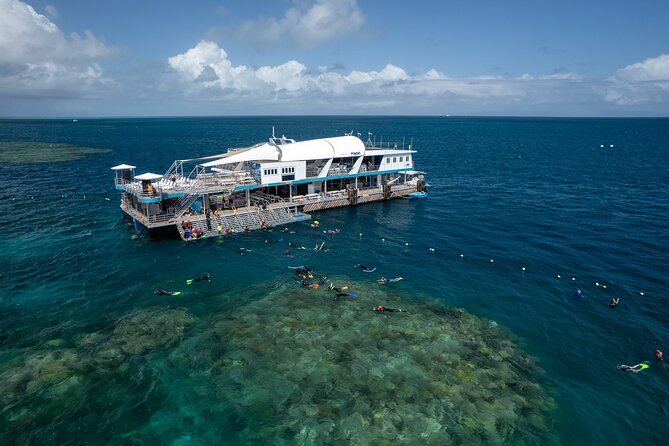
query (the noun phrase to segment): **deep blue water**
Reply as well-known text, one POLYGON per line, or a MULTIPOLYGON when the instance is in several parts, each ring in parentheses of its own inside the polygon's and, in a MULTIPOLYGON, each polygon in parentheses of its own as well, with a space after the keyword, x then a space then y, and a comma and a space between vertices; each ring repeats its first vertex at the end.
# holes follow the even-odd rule
MULTIPOLYGON (((101 330, 137 308, 177 305, 199 316, 211 311, 209 295, 227 296, 228 307, 253 284, 289 281, 286 264, 305 263, 332 276, 361 276, 350 266, 359 262, 376 266, 384 275, 405 277, 395 289, 411 295, 433 297, 499 323, 518 336, 523 348, 536 357, 545 373, 541 380, 556 402, 551 427, 563 444, 661 444, 669 434, 669 368, 654 359, 656 346, 669 352, 669 119, 566 119, 419 117, 248 117, 234 118, 88 119, 74 123, 68 120, 0 120, 0 141, 44 141, 107 149, 111 152, 62 163, 0 165, 0 207, 5 235, 0 243, 0 364, 51 339, 74 337, 77 332, 101 330), (164 172, 175 159, 205 156, 269 138, 273 124, 277 133, 298 139, 371 131, 382 140, 413 138, 417 168, 426 171, 431 195, 424 201, 397 200, 313 214, 325 228, 342 228, 342 234, 328 239, 329 253, 298 252, 295 259, 284 258, 285 242, 266 244, 264 240, 282 237, 279 233, 256 233, 199 242, 131 240, 132 230, 120 223, 119 197, 113 187, 111 167, 124 162, 138 166, 137 172, 164 172), (199 288, 178 301, 160 301, 151 293, 154 288, 178 288, 184 278, 198 275, 209 270, 215 280, 206 288, 199 288), (651 368, 639 374, 617 372, 616 364, 634 364, 648 360, 651 368), (616 309, 607 305, 613 296, 622 298, 616 309), (238 247, 252 248, 253 252, 239 257, 238 247), (583 291, 582 301, 572 298, 577 288, 583 291)), ((73 442, 94 442, 93 427, 101 424, 93 413, 76 427, 68 425, 45 426, 44 438, 60 429, 72 433, 73 442)), ((118 424, 131 415, 139 424, 160 404, 148 398, 117 417, 118 424)), ((291 239, 311 247, 324 237, 302 223, 291 239)), ((6 419, 0 423, 0 437, 16 428, 6 419)), ((176 439, 161 438, 165 445, 176 439)))

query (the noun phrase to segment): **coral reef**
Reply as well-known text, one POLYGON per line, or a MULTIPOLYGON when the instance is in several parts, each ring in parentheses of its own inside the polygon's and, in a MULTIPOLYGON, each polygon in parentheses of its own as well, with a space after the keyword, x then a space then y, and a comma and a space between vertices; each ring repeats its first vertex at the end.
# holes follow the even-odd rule
POLYGON ((315 289, 298 287, 291 285, 255 284, 242 296, 210 298, 209 309, 198 318, 183 309, 144 309, 124 316, 106 330, 78 334, 69 338, 53 332, 40 348, 25 348, 0 367, 0 442, 60 444, 69 441, 73 434, 89 444, 116 442, 146 444, 222 444, 322 445, 327 444, 383 445, 388 444, 546 444, 552 442, 548 426, 554 402, 538 383, 541 372, 532 358, 519 349, 510 333, 497 325, 457 309, 448 309, 432 299, 404 296, 378 284, 346 283, 360 297, 346 296, 336 301, 325 286, 315 289), (372 311, 375 304, 405 310, 401 312, 372 311))
MULTIPOLYGON (((174 345, 183 338, 184 332, 195 322, 195 318, 184 310, 166 309, 142 310, 121 318, 111 333, 106 334, 98 332, 82 335, 76 341, 74 346, 68 345, 62 338, 45 341, 43 350, 28 349, 19 353, 0 369, 0 443, 7 444, 3 439, 5 435, 17 443, 31 443, 37 438, 46 439, 58 443, 59 435, 67 435, 72 426, 55 433, 45 427, 67 420, 71 423, 79 423, 78 411, 89 412, 94 406, 103 412, 138 396, 125 394, 129 389, 127 372, 130 368, 129 363, 135 356, 145 354, 174 345)), ((130 376, 136 387, 150 386, 151 376, 130 376)), ((137 399, 145 398, 140 394, 137 399)))
POLYGON ((81 147, 68 144, 40 142, 14 141, 0 141, 0 162, 12 164, 33 164, 72 161, 82 159, 87 155, 107 153, 112 150, 86 147, 81 147))
POLYGON ((232 314, 213 315, 208 323, 212 326, 191 344, 184 343, 171 357, 171 361, 193 362, 192 351, 209 352, 206 359, 199 356, 198 361, 204 365, 216 405, 210 408, 214 419, 226 419, 225 439, 248 444, 266 442, 273 444, 469 444, 535 443, 548 441, 547 419, 554 403, 535 381, 539 370, 533 360, 517 347, 510 334, 495 324, 457 309, 446 309, 435 301, 388 295, 387 290, 360 284, 351 284, 363 297, 334 300, 328 291, 288 287, 271 292, 264 298, 237 308, 232 314), (379 304, 406 310, 394 313, 372 311, 372 307, 379 304))

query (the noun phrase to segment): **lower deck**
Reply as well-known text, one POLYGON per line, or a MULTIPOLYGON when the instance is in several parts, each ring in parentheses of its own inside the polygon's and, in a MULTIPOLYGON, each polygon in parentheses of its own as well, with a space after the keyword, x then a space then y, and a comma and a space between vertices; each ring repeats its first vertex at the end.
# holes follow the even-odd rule
POLYGON ((122 210, 136 221, 141 227, 149 230, 149 235, 160 228, 174 227, 183 240, 189 240, 256 230, 311 219, 309 213, 322 210, 396 198, 407 197, 411 194, 425 189, 425 183, 419 181, 414 183, 386 184, 380 187, 358 188, 348 187, 342 190, 321 191, 317 193, 285 196, 287 192, 279 187, 266 189, 262 192, 240 191, 226 196, 202 194, 189 199, 180 198, 181 205, 186 208, 181 212, 177 211, 173 203, 145 205, 130 200, 124 195, 121 206, 122 210), (157 209, 161 212, 150 212, 157 209))

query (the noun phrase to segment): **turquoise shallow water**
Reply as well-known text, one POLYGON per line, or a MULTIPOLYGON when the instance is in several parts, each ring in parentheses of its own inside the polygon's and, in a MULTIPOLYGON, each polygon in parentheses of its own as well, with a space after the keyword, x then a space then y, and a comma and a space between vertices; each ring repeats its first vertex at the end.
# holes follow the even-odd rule
POLYGON ((354 438, 363 443, 409 437, 416 443, 446 444, 435 426, 448 426, 448 441, 494 443, 492 432, 509 432, 510 443, 616 444, 631 441, 659 444, 669 433, 669 370, 652 357, 656 346, 669 350, 667 306, 669 229, 669 120, 330 117, 203 118, 0 121, 0 141, 42 142, 112 150, 67 161, 0 165, 0 211, 5 217, 5 236, 0 243, 0 372, 4 381, 0 426, 0 444, 69 443, 254 444, 262 439, 277 444, 315 444, 354 438), (383 140, 413 136, 418 169, 427 170, 431 196, 419 201, 398 200, 314 214, 324 228, 341 228, 343 233, 328 237, 303 223, 290 226, 295 232, 255 233, 198 242, 131 240, 132 230, 123 225, 109 167, 124 162, 139 166, 138 172, 166 170, 174 159, 213 154, 223 148, 250 144, 268 138, 273 124, 279 133, 299 139, 370 130, 383 140), (305 264, 358 290, 362 300, 334 306, 325 290, 303 294, 286 265, 305 264), (427 298, 484 318, 456 324, 468 339, 454 335, 452 343, 424 338, 441 323, 419 309, 430 305, 427 298), (368 315, 367 307, 388 302, 413 308, 405 327, 395 317, 383 332, 368 315), (505 401, 499 382, 523 396, 527 409, 511 394, 517 412, 487 402, 491 395, 505 401), (293 250, 294 259, 283 256, 289 240, 310 247, 324 240, 331 249, 325 253, 293 250), (646 359, 652 367, 637 375, 617 372, 617 363, 635 364, 646 359), (383 339, 400 331, 394 357, 385 357, 383 339), (212 283, 186 287, 184 279, 211 272, 212 283), (306 377, 279 360, 292 350, 306 377), (372 282, 382 275, 405 278, 389 289, 372 282), (182 289, 183 296, 165 298, 152 295, 155 288, 182 289), (373 278, 351 267, 358 262, 378 267, 373 278), (504 358, 493 353, 510 338, 514 346, 504 358), (475 394, 472 389, 490 379, 489 394, 475 394), (455 358, 439 367, 447 343, 455 358), (487 378, 465 370, 467 363, 486 371, 487 378), (374 387, 379 372, 393 388, 374 387), (322 395, 318 391, 326 380, 337 385, 322 395), (437 384, 439 370, 449 388, 428 387, 437 384), (617 309, 607 308, 613 296, 622 298, 617 309), (331 393, 350 382, 350 393, 331 393), (297 324, 284 320, 295 308, 297 324), (572 297, 579 287, 584 292, 581 302, 572 297), (377 347, 370 349, 355 339, 365 339, 377 347), (333 373, 343 363, 351 369, 333 373), (253 250, 238 256, 240 246, 253 250))

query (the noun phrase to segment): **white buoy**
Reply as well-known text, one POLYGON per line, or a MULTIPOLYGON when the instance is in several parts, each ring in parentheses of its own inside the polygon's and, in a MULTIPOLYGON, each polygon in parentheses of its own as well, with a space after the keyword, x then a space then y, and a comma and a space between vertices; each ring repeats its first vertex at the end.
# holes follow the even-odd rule
POLYGON ((574 281, 576 280, 575 277, 572 277, 571 280, 574 281))
POLYGON ((559 279, 561 278, 561 275, 558 274, 556 277, 559 279))
POLYGON ((433 248, 429 248, 430 253, 431 252, 434 252, 436 250, 433 248))
POLYGON ((595 284, 598 288, 600 286, 599 282, 595 282, 595 284))
POLYGON ((460 257, 463 258, 464 256, 464 254, 460 254, 460 257))
POLYGON ((644 295, 644 292, 642 292, 638 293, 642 296, 644 295))
POLYGON ((522 271, 525 271, 527 269, 524 267, 522 267, 522 271))
POLYGON ((490 259, 490 262, 492 263, 495 261, 492 259, 490 259))
POLYGON ((607 287, 606 285, 602 285, 602 286, 605 290, 607 287))
POLYGON ((611 143, 609 147, 611 148, 614 148, 614 145, 612 144, 611 143))
POLYGON ((605 146, 602 144, 601 143, 600 148, 603 148, 605 146))
POLYGON ((382 238, 382 241, 385 242, 385 238, 382 238))
POLYGON ((362 236, 364 234, 360 233, 359 232, 359 236, 362 236))
POLYGON ((408 246, 410 244, 406 243, 405 242, 405 246, 408 246))

